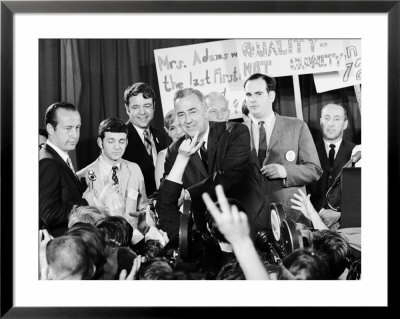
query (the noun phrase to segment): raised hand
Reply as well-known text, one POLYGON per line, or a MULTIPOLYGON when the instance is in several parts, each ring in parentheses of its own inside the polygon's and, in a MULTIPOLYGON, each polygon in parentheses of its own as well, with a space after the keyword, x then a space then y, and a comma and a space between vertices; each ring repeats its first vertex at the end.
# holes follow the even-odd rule
POLYGON ((218 209, 207 193, 204 193, 202 196, 208 210, 213 217, 220 231, 225 237, 233 246, 240 243, 244 239, 249 238, 250 231, 247 216, 244 212, 239 212, 238 208, 234 205, 231 206, 228 202, 221 185, 217 185, 215 189, 216 193, 221 209, 218 209))
POLYGON ((142 257, 139 255, 134 259, 133 264, 130 272, 127 276, 127 270, 123 269, 120 273, 119 278, 119 280, 134 280, 135 278, 136 273, 139 271, 142 261, 142 257))
POLYGON ((178 150, 178 154, 185 157, 190 157, 198 151, 202 145, 203 141, 199 141, 198 138, 199 133, 197 132, 194 137, 190 139, 190 138, 185 139, 181 144, 178 150))
POLYGON ((311 219, 312 219, 313 215, 317 213, 314 208, 310 200, 310 194, 306 195, 301 189, 298 189, 299 194, 293 194, 293 195, 295 199, 290 199, 292 203, 296 204, 290 207, 301 212, 306 218, 311 219))

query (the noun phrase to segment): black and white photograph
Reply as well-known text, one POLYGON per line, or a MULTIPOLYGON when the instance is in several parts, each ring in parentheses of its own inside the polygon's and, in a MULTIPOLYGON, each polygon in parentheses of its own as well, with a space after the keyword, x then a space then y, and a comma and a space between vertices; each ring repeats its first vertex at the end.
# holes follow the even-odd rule
POLYGON ((151 13, 147 3, 136 13, 91 12, 87 7, 74 12, 63 11, 14 14, 12 67, 13 107, 7 112, 2 105, 2 127, 12 128, 9 134, 2 131, 2 150, 11 145, 3 143, 5 137, 12 136, 12 157, 2 157, 3 163, 13 160, 10 173, 2 169, 2 189, 12 189, 12 203, 7 207, 2 190, 2 241, 7 232, 12 239, 12 272, 6 282, 14 286, 9 302, 19 307, 111 307, 117 310, 124 307, 251 306, 382 306, 387 300, 388 175, 389 153, 394 150, 390 142, 393 138, 393 73, 388 64, 393 51, 387 38, 388 14, 339 14, 330 12, 289 14, 242 12, 227 13, 177 12, 167 6, 161 12, 151 13), (379 263, 374 253, 379 245, 384 255, 379 263), (12 208, 13 214, 4 219, 4 207, 12 208), (8 174, 12 175, 13 185, 3 183, 8 174))

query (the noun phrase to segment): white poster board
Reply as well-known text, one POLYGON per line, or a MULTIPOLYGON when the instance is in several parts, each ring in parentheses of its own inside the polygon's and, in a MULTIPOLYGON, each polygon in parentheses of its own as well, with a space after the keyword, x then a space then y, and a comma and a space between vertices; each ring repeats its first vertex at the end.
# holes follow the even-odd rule
POLYGON ((355 85, 361 85, 361 39, 350 39, 348 40, 343 40, 345 47, 345 55, 346 69, 341 71, 323 74, 314 74, 314 80, 317 93, 320 93, 332 90, 355 85))
POLYGON ((239 70, 235 40, 224 40, 162 49, 154 50, 155 59, 159 86, 164 115, 173 108, 173 97, 175 92, 180 89, 190 87, 200 90, 205 95, 213 91, 222 93, 228 101, 230 112, 230 118, 236 118, 241 117, 241 107, 244 99, 243 82, 239 70))

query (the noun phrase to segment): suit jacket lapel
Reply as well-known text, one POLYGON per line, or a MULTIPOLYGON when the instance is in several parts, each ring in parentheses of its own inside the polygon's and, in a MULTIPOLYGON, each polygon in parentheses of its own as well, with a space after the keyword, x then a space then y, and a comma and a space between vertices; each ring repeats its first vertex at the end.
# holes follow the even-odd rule
POLYGON ((121 163, 121 167, 119 176, 119 180, 121 191, 125 198, 126 194, 126 193, 128 189, 128 185, 131 175, 131 173, 128 166, 124 160, 122 160, 121 163))
POLYGON ((150 130, 153 137, 153 141, 154 141, 157 153, 160 152, 162 147, 161 146, 159 139, 159 135, 157 130, 150 126, 150 130))
POLYGON ((283 121, 281 117, 277 114, 275 114, 276 118, 273 130, 268 145, 267 158, 271 149, 272 149, 279 139, 280 135, 281 137, 281 132, 283 128, 283 121))
POLYGON ((209 176, 209 175, 205 168, 201 159, 198 153, 195 153, 191 158, 189 164, 191 163, 194 167, 193 168, 194 170, 198 170, 204 179, 205 178, 209 176))
POLYGON ((143 142, 137 131, 131 122, 128 122, 128 128, 130 135, 132 145, 137 145, 138 149, 135 149, 135 152, 139 152, 141 154, 145 157, 146 157, 153 162, 153 161, 152 157, 148 154, 143 142))
POLYGON ((347 161, 345 159, 345 142, 343 139, 342 142, 340 146, 337 154, 335 158, 334 165, 334 169, 337 169, 340 162, 343 166, 347 161))
POLYGON ((316 144, 316 146, 322 168, 326 170, 326 171, 330 171, 330 166, 326 151, 324 141, 323 143, 323 140, 316 144))
POLYGON ((219 138, 219 133, 218 135, 217 129, 214 122, 210 122, 210 126, 207 144, 208 165, 208 168, 209 172, 214 171, 215 160, 219 138))

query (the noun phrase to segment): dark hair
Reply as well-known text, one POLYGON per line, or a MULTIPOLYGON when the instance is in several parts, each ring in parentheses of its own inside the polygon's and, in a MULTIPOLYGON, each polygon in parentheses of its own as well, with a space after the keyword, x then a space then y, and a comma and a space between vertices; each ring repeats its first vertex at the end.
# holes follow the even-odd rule
MULTIPOLYGON (((210 213, 207 210, 205 214, 206 216, 206 221, 208 225, 211 234, 214 238, 220 242, 228 243, 224 236, 219 230, 217 225, 216 224, 214 219, 210 213)), ((232 198, 228 198, 228 203, 231 205, 235 205, 238 209, 240 211, 247 213, 244 207, 240 201, 236 199, 232 198)), ((219 202, 215 202, 215 204, 219 210, 220 206, 219 202)))
POLYGON ((246 103, 246 100, 243 100, 242 107, 242 114, 248 116, 249 114, 249 110, 246 103))
POLYGON ((167 259, 158 257, 155 258, 142 264, 137 274, 138 279, 143 280, 159 280, 161 276, 165 273, 171 273, 174 271, 173 270, 167 259))
POLYGON ((117 118, 111 117, 103 120, 100 124, 98 130, 98 137, 104 140, 105 132, 121 133, 125 133, 128 134, 128 129, 125 123, 121 120, 117 118))
POLYGON ((347 241, 338 233, 334 231, 327 229, 322 230, 318 230, 313 233, 312 246, 315 250, 325 253, 329 259, 329 264, 331 271, 332 279, 338 279, 341 274, 343 273, 347 266, 348 261, 347 256, 348 258, 351 252, 351 249, 347 241))
POLYGON ((62 236, 52 239, 48 244, 46 250, 46 256, 48 265, 56 269, 57 272, 67 273, 71 276, 80 275, 83 280, 86 276, 90 267, 89 254, 87 246, 81 238, 76 236, 62 236))
POLYGON ((245 277, 243 272, 240 266, 238 261, 235 259, 232 260, 227 262, 221 269, 218 274, 216 278, 218 280, 245 280, 245 277))
POLYGON ((117 255, 118 267, 115 279, 118 280, 120 272, 124 269, 129 273, 130 272, 133 265, 133 262, 136 257, 137 259, 137 255, 134 251, 127 247, 120 247, 118 250, 117 255))
POLYGON ((105 242, 98 229, 94 225, 79 222, 74 224, 71 228, 67 230, 66 235, 71 236, 77 236, 83 239, 88 248, 90 259, 96 267, 95 275, 93 275, 93 279, 97 279, 101 277, 103 273, 103 268, 106 261, 105 242))
POLYGON ((263 79, 265 82, 267 86, 266 85, 267 92, 274 91, 275 91, 276 87, 276 82, 275 78, 262 74, 258 73, 254 73, 256 74, 252 74, 244 83, 244 87, 245 87, 248 81, 256 80, 259 79, 263 79))
POLYGON ((330 270, 326 255, 322 253, 309 248, 295 250, 288 255, 282 262, 279 268, 278 273, 278 280, 291 280, 295 279, 316 280, 324 280, 331 279, 330 270))
POLYGON ((114 246, 122 246, 127 247, 131 242, 132 237, 133 233, 133 228, 125 218, 121 216, 110 216, 100 220, 96 224, 96 226, 99 230, 107 245, 114 246))
POLYGON ((191 88, 183 88, 185 89, 181 89, 175 92, 173 100, 175 104, 175 102, 176 100, 182 98, 192 95, 196 95, 203 106, 207 105, 206 104, 205 98, 203 94, 203 93, 198 90, 191 88))
POLYGON ((133 84, 127 88, 126 89, 124 93, 124 102, 126 107, 130 106, 129 105, 129 100, 132 96, 136 96, 141 93, 143 96, 143 98, 147 99, 152 98, 153 100, 153 105, 154 103, 155 95, 154 91, 151 86, 145 83, 141 82, 138 82, 133 84))
POLYGON ((66 102, 58 102, 51 104, 47 109, 45 115, 45 125, 49 124, 50 123, 53 127, 55 130, 58 123, 57 120, 56 111, 59 109, 63 109, 73 111, 78 111, 77 107, 74 105, 70 103, 66 102))
POLYGON ((39 128, 39 135, 43 136, 47 138, 48 138, 48 134, 47 130, 43 128, 39 128))

